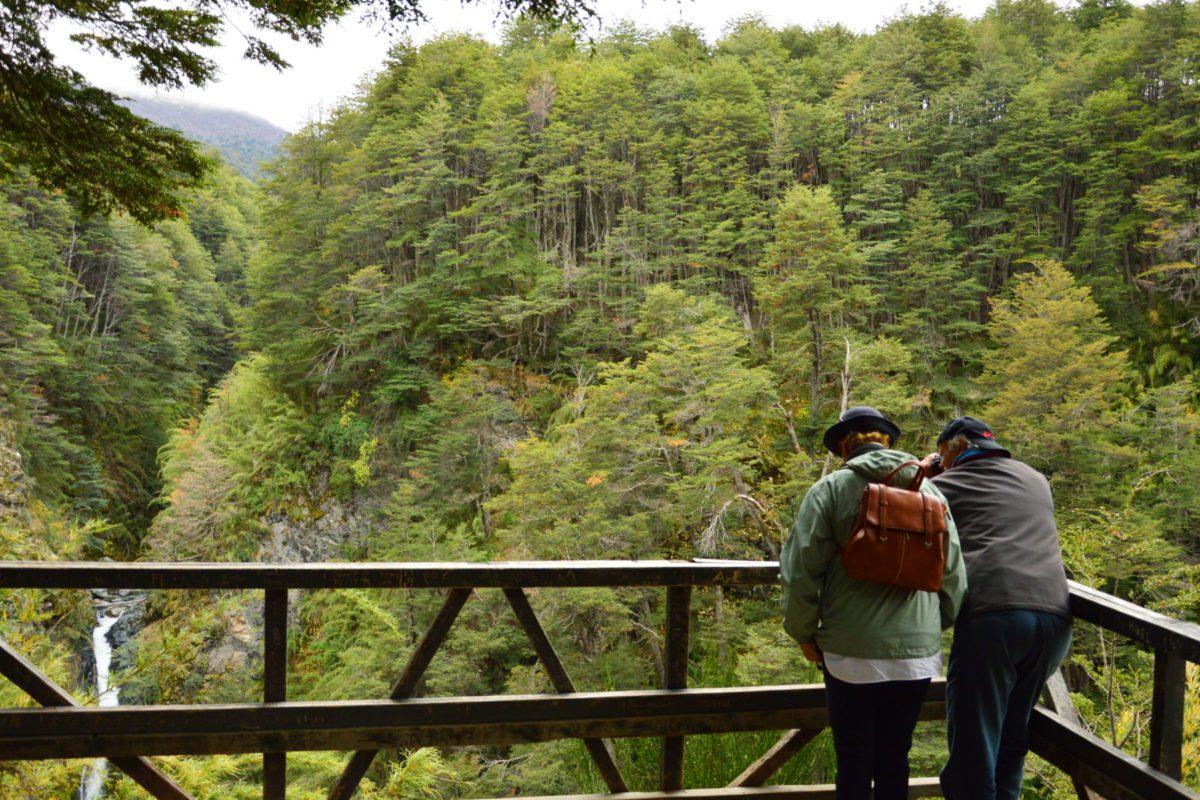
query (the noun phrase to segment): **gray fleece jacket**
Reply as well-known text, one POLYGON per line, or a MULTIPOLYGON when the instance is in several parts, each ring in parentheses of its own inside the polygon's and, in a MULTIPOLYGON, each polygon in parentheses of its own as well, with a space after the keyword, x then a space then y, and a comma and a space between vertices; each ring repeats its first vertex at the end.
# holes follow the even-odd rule
POLYGON ((932 479, 947 499, 957 526, 968 578, 968 591, 959 617, 1009 609, 1031 609, 1070 617, 1068 588, 1058 540, 1051 489, 1045 477, 1031 467, 1015 459, 1001 456, 971 459, 932 479))

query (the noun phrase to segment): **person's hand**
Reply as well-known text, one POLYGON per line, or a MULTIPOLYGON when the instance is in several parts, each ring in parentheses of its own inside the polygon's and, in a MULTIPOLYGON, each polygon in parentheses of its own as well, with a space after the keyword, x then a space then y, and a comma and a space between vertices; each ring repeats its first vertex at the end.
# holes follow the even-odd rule
POLYGON ((819 663, 823 663, 823 654, 819 647, 813 642, 805 642, 800 645, 805 658, 811 662, 819 663))
POLYGON ((944 470, 941 457, 937 451, 929 454, 920 461, 920 465, 925 475, 934 476, 941 474, 944 470))

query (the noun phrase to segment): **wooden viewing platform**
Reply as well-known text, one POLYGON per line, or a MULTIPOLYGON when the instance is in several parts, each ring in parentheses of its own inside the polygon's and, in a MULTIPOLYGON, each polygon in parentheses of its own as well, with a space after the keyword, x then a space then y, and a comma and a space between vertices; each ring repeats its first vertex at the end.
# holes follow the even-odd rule
MULTIPOLYGON (((379 748, 522 743, 581 738, 611 793, 539 800, 595 800, 620 793, 625 800, 740 798, 834 798, 832 786, 764 786, 765 782, 828 724, 822 685, 688 689, 686 685, 693 587, 775 585, 779 566, 770 562, 572 561, 568 562, 436 563, 212 564, 0 562, 0 588, 208 590, 255 589, 265 591, 263 703, 178 706, 83 707, 8 645, 0 641, 0 672, 45 708, 0 711, 0 760, 107 757, 158 799, 184 800, 192 797, 152 764, 147 756, 263 752, 264 800, 286 798, 286 752, 304 750, 355 750, 343 773, 330 789, 329 800, 349 800, 379 748), (398 678, 389 699, 330 702, 287 702, 287 590, 347 588, 445 590, 443 605, 398 678), (578 693, 529 603, 526 588, 663 587, 666 593, 666 678, 661 690, 578 693), (558 695, 414 698, 425 670, 474 590, 501 588, 558 695), (785 730, 778 743, 726 787, 682 791, 684 736, 757 730, 785 730), (607 738, 663 736, 660 792, 629 792, 607 738)), ((1153 650, 1155 662, 1149 762, 1145 763, 1102 741, 1078 725, 1060 677, 1046 689, 1047 708, 1036 708, 1030 729, 1032 750, 1071 776, 1080 799, 1099 796, 1113 800, 1200 800, 1200 795, 1180 784, 1186 663, 1200 663, 1200 626, 1175 620, 1074 583, 1070 587, 1074 616, 1153 650)), ((921 719, 944 719, 944 681, 933 682, 921 719)), ((910 797, 940 796, 936 778, 914 779, 910 797)))

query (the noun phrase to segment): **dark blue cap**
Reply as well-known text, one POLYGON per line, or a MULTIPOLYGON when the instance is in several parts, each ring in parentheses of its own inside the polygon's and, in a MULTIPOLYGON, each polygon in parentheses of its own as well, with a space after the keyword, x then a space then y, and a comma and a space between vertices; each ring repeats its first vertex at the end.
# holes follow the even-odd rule
POLYGON ((945 426, 937 440, 938 445, 962 435, 974 446, 983 450, 998 451, 1011 456, 1009 451, 996 442, 992 429, 983 421, 970 416, 963 416, 954 419, 945 426))

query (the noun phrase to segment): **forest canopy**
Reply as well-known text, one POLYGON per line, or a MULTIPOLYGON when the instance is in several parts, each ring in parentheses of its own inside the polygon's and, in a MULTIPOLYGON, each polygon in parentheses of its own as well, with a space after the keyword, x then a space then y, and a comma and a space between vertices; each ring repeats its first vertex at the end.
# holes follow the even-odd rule
MULTIPOLYGON (((216 75, 216 64, 203 50, 218 44, 233 15, 246 18, 244 58, 283 69, 289 65, 262 34, 274 34, 319 47, 325 26, 356 10, 379 26, 401 26, 424 19, 419 0, 308 0, 298 3, 281 0, 194 0, 183 4, 112 0, 38 0, 16 0, 0 4, 0 175, 11 176, 15 168, 26 167, 48 188, 63 190, 84 212, 121 210, 146 223, 181 213, 184 189, 196 186, 209 167, 194 143, 177 132, 144 119, 127 109, 113 93, 93 85, 80 72, 59 62, 44 38, 49 25, 68 25, 72 40, 86 49, 132 63, 143 86, 169 89, 209 83, 216 75)), ((587 0, 502 0, 500 6, 507 15, 525 14, 561 23, 592 15, 587 0)))

